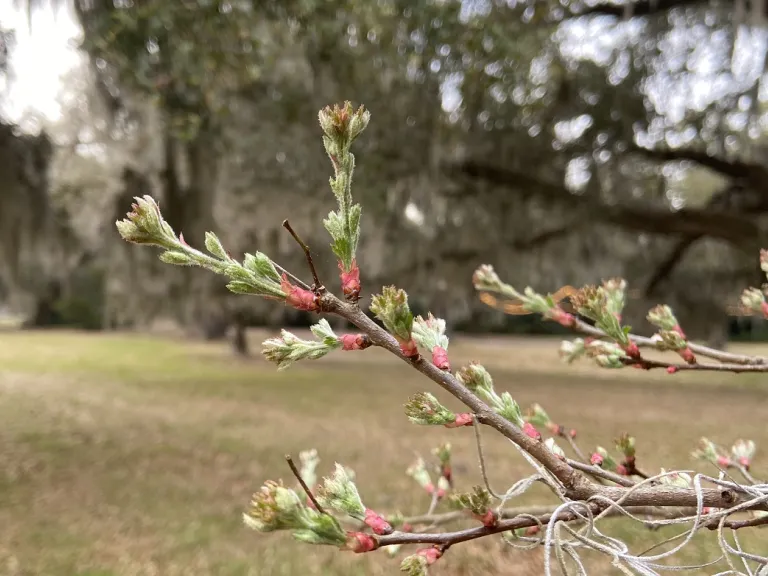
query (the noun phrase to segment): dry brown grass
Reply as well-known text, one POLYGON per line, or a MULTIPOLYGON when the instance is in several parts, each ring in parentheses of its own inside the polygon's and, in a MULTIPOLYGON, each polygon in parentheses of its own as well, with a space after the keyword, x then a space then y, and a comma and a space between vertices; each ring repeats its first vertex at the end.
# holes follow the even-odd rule
MULTIPOLYGON (((356 469, 364 499, 373 508, 421 513, 428 505, 403 472, 416 452, 424 454, 445 439, 454 445, 456 475, 460 488, 468 488, 478 481, 472 430, 424 429, 407 424, 400 407, 410 393, 435 387, 380 351, 335 355, 279 374, 262 360, 233 361, 226 347, 130 335, 97 336, 66 332, 38 333, 0 332, 0 574, 101 575, 381 574, 397 572, 397 563, 381 551, 366 558, 294 543, 285 535, 260 536, 243 528, 240 517, 252 491, 266 478, 289 477, 282 455, 315 446, 321 453, 323 473, 336 459, 356 469)), ((585 366, 570 369, 559 364, 552 340, 463 338, 451 345, 454 365, 474 358, 490 367, 500 388, 508 388, 522 405, 540 401, 556 419, 579 429, 581 445, 609 444, 621 432, 630 431, 638 437, 640 463, 648 469, 694 465, 687 456, 701 434, 726 443, 740 436, 753 438, 762 448, 768 441, 765 419, 768 389, 757 377, 654 375, 633 370, 599 371, 585 366)), ((435 574, 541 574, 541 553, 515 553, 495 540, 459 546, 442 559, 435 574)), ((485 433, 492 482, 500 488, 530 471, 504 440, 485 433)), ((630 536, 637 551, 675 530, 653 533, 614 521, 611 531, 630 536)), ((714 557, 713 535, 698 537, 679 562, 692 562, 714 557)), ((551 502, 545 490, 535 490, 526 501, 551 502)), ((612 574, 603 561, 594 574, 612 574)), ((757 546, 759 533, 744 541, 757 546)))

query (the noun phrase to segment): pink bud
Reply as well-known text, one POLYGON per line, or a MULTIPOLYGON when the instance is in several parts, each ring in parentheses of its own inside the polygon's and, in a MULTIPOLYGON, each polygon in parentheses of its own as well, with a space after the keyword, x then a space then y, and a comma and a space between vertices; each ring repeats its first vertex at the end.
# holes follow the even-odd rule
POLYGON ((434 365, 441 370, 450 371, 450 364, 448 358, 447 351, 443 348, 439 346, 435 346, 432 351, 432 361, 434 365))
POLYGON ((377 546, 376 541, 371 535, 360 532, 348 532, 346 544, 344 545, 343 549, 349 550, 355 553, 363 553, 375 550, 377 546))
POLYGON ((453 428, 473 425, 473 417, 471 413, 464 413, 456 415, 455 421, 444 425, 447 428, 453 428))
POLYGON ((691 364, 696 364, 696 359, 691 349, 687 347, 678 351, 678 352, 683 359, 684 359, 686 363, 691 364))
POLYGON ((179 242, 185 246, 189 247, 189 244, 186 242, 182 233, 179 234, 179 242))
POLYGON ((362 350, 370 346, 370 342, 366 336, 362 334, 345 334, 340 337, 342 344, 342 350, 347 351, 362 350))
POLYGON ((428 565, 434 564, 442 555, 441 550, 437 547, 427 548, 418 550, 417 554, 426 558, 428 565))
POLYGON ((590 458, 590 463, 593 465, 598 466, 602 466, 603 462, 603 456, 598 453, 593 453, 590 458))
POLYGON ((307 311, 315 311, 319 310, 318 302, 317 298, 313 292, 291 284, 284 273, 281 282, 281 288, 286 296, 286 303, 298 310, 307 311))
POLYGON ((352 265, 349 271, 345 271, 343 264, 339 261, 338 266, 340 270, 340 275, 343 294, 350 298, 357 298, 361 292, 360 271, 354 259, 352 265))
POLYGON ((537 429, 530 423, 526 422, 523 426, 522 431, 529 437, 537 441, 541 440, 541 435, 537 429))
POLYGON ((434 494, 435 490, 434 484, 430 483, 429 483, 425 485, 424 488, 427 493, 431 495, 434 494))
POLYGON ((527 528, 526 527, 525 534, 527 536, 533 536, 537 534, 540 530, 539 525, 534 525, 536 526, 531 526, 527 528))
POLYGON ((370 509, 366 509, 365 514, 364 523, 372 529, 375 534, 380 535, 384 535, 389 534, 393 531, 391 526, 381 515, 370 509))
POLYGON ((640 358, 640 352, 638 347, 636 343, 631 342, 624 347, 625 353, 632 358, 640 358))
POLYGON ((731 462, 727 457, 723 456, 718 456, 717 459, 717 465, 721 467, 726 468, 730 466, 731 462))
POLYGON ((556 435, 560 435, 562 431, 562 426, 559 425, 553 422, 546 423, 546 427, 551 434, 556 435))
POLYGON ((480 521, 485 527, 492 527, 496 526, 498 522, 498 518, 492 509, 488 509, 485 514, 481 515, 473 515, 476 519, 480 521))
POLYGON ((401 531, 404 532, 411 532, 414 530, 413 529, 412 525, 408 523, 404 523, 401 528, 401 531))
POLYGON ((628 470, 624 464, 619 464, 618 466, 617 464, 616 472, 620 475, 624 476, 628 476, 629 474, 628 470))
POLYGON ((416 358, 418 355, 418 350, 415 341, 411 338, 408 342, 399 341, 401 352, 408 358, 416 358))
POLYGON ((678 333, 683 339, 687 340, 687 338, 681 327, 679 325, 675 325, 672 330, 678 333))
POLYGON ((575 320, 574 316, 566 312, 559 307, 556 307, 551 310, 550 314, 552 319, 560 324, 565 327, 573 327, 575 320))
POLYGON ((764 318, 768 319, 768 302, 763 301, 761 304, 761 310, 763 314, 764 318))
POLYGON ((577 435, 577 433, 576 429, 570 429, 568 433, 568 435, 571 437, 569 438, 575 439, 577 435))
POLYGON ((666 369, 666 370, 668 374, 675 374, 677 371, 678 373, 678 368, 675 366, 668 366, 666 369))
POLYGON ((744 468, 749 469, 750 465, 750 461, 749 458, 745 457, 739 457, 738 461, 744 468))

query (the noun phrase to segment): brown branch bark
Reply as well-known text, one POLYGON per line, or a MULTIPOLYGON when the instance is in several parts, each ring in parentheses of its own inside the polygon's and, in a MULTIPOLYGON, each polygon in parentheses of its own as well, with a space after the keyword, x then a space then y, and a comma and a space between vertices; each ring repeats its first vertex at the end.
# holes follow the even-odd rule
MULTIPOLYGON (((696 507, 698 500, 696 490, 665 485, 618 487, 597 485, 589 481, 586 476, 576 470, 566 461, 561 459, 548 449, 543 442, 530 438, 519 428, 493 411, 481 400, 463 385, 451 374, 442 370, 420 357, 408 358, 403 355, 395 338, 369 318, 357 305, 343 302, 331 294, 326 293, 320 297, 320 310, 341 316, 365 333, 374 344, 384 348, 435 382, 471 409, 476 415, 478 421, 495 429, 536 459, 561 482, 569 499, 577 501, 584 501, 597 496, 616 502, 621 501, 623 506, 653 506, 696 507)), ((701 491, 704 506, 726 509, 746 501, 743 496, 730 489, 708 488, 701 491)), ((484 532, 488 528, 483 528, 478 532, 470 531, 466 540, 511 528, 493 532, 484 532)), ((760 504, 753 509, 768 510, 768 504, 760 504)), ((447 540, 437 540, 433 543, 451 543, 447 540)), ((529 526, 529 524, 519 526, 511 524, 512 528, 529 526)), ((590 326, 582 323, 591 330, 597 330, 590 326)))
POLYGON ((573 194, 562 185, 543 182, 523 173, 474 161, 467 161, 447 167, 449 173, 486 181, 515 190, 524 195, 535 194, 547 200, 578 209, 588 208, 590 216, 596 220, 633 230, 662 234, 702 235, 721 239, 737 245, 750 246, 757 243, 761 231, 755 220, 745 215, 712 210, 684 209, 675 212, 632 202, 618 205, 609 205, 597 199, 573 194))

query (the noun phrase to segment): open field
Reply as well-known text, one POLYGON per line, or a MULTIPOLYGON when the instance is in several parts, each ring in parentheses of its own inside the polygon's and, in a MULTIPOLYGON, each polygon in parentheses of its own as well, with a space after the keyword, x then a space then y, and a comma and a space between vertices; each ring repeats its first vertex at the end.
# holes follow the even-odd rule
MULTIPOLYGON (((413 391, 429 390, 446 399, 434 385, 380 351, 335 355, 279 373, 261 359, 235 361, 226 347, 136 335, 89 335, 71 332, 0 332, 0 575, 100 576, 119 575, 396 574, 398 564, 382 551, 363 557, 293 542, 286 534, 262 536, 244 529, 240 516, 252 493, 266 479, 291 477, 282 456, 313 446, 320 451, 322 474, 337 460, 355 469, 364 501, 374 509, 423 514, 429 503, 404 473, 417 451, 425 456, 444 439, 453 443, 457 486, 466 490, 479 481, 472 429, 426 429, 408 424, 400 406, 413 391)), ((452 343, 451 356, 454 366, 474 358, 490 368, 500 389, 508 389, 524 407, 538 400, 556 420, 579 429, 579 443, 587 450, 628 430, 638 438, 638 464, 647 469, 697 466, 687 456, 702 434, 727 445, 740 436, 758 442, 757 477, 768 477, 768 379, 752 375, 650 374, 635 370, 598 371, 589 367, 564 367, 558 363, 555 340, 465 338, 452 343)), ((516 552, 495 539, 452 548, 434 570, 435 574, 541 574, 541 552, 516 552)), ((485 437, 492 482, 499 490, 530 470, 510 446, 487 430, 485 437)), ((677 558, 683 564, 717 557, 713 533, 706 531, 677 558)), ((633 526, 632 549, 639 552, 680 528, 652 532, 633 526)), ((742 535, 741 542, 755 550, 768 548, 768 528, 742 535)), ((535 489, 525 502, 554 502, 544 489, 535 489)), ((631 525, 611 519, 608 533, 626 534, 631 525)), ((613 574, 607 561, 600 560, 594 574, 613 574)))

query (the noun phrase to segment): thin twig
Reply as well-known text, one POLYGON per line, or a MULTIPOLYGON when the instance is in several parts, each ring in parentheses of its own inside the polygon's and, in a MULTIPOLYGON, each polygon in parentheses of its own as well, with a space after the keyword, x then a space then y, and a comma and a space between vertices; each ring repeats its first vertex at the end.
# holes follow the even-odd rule
POLYGON ((631 487, 635 485, 635 482, 628 477, 617 474, 594 465, 584 463, 566 458, 566 461, 571 467, 594 476, 605 479, 626 487, 631 487))
POLYGON ((283 221, 283 227, 291 234, 294 239, 300 246, 304 252, 307 260, 308 265, 311 271, 314 283, 313 290, 317 292, 321 292, 324 291, 324 287, 320 282, 313 262, 309 247, 305 244, 293 229, 287 219, 283 221))
MULTIPOLYGON (((689 342, 688 347, 695 355, 716 360, 725 364, 752 366, 762 366, 763 371, 768 369, 768 358, 760 356, 754 356, 730 353, 718 350, 689 342)), ((596 337, 603 337, 607 336, 603 331, 589 324, 578 318, 575 318, 572 326, 575 331, 596 337)), ((640 347, 658 349, 658 342, 652 338, 631 334, 630 333, 629 338, 640 347)), ((687 368, 680 369, 695 369, 686 364, 687 368)), ((698 365, 701 366, 712 366, 710 365, 698 365)))
POLYGON ((475 436, 478 455, 480 470, 485 487, 494 498, 501 500, 504 497, 494 491, 491 486, 487 474, 486 464, 485 462, 480 429, 480 424, 475 415, 473 413, 473 427, 475 436))
POLYGON ((580 460, 586 463, 588 460, 577 444, 574 438, 566 432, 559 434, 565 438, 571 447, 574 452, 580 460))
POLYGON ((746 467, 740 464, 736 463, 735 466, 747 481, 754 485, 761 483, 753 477, 746 467))
MULTIPOLYGON (((500 520, 495 526, 480 526, 452 532, 438 533, 411 533, 395 532, 389 535, 376 537, 378 547, 399 544, 413 544, 417 543, 438 544, 454 544, 475 539, 502 532, 540 525, 546 525, 552 517, 551 513, 537 518, 526 515, 513 518, 500 520)), ((584 514, 569 511, 558 514, 557 521, 568 521, 583 520, 584 514)), ((595 513, 603 509, 601 505, 595 502, 586 505, 595 513)))
POLYGON ((299 278, 284 268, 277 264, 278 263, 273 262, 273 264, 277 269, 285 274, 292 279, 292 280, 306 289, 311 290, 311 287, 299 278))
POLYGON ((292 459, 290 455, 286 455, 285 458, 291 470, 312 503, 317 511, 323 514, 327 514, 324 510, 320 505, 302 477, 298 469, 292 459))

